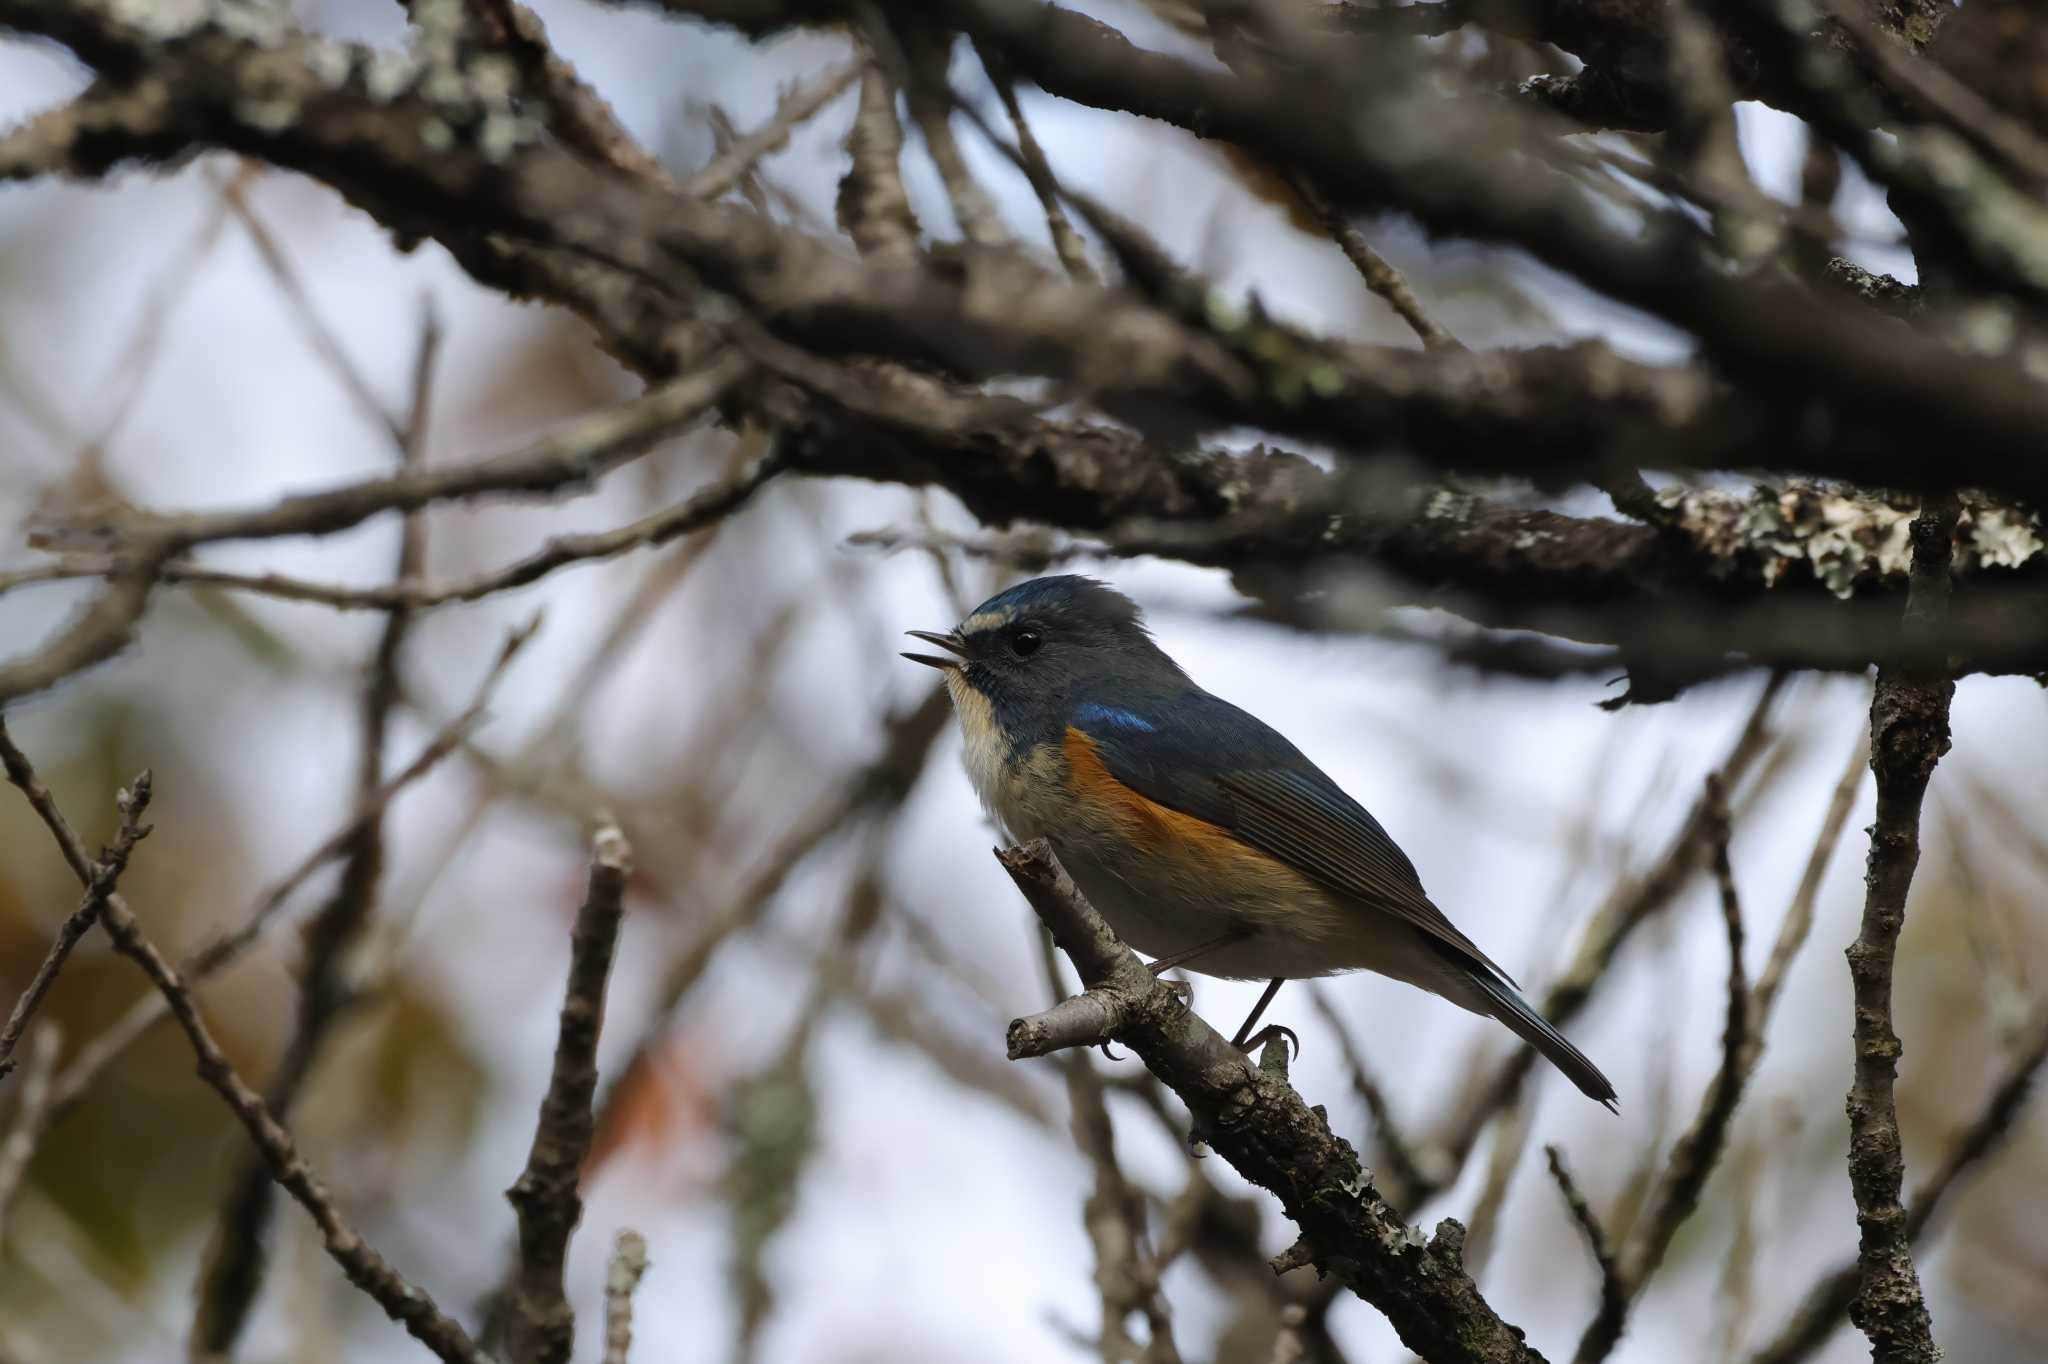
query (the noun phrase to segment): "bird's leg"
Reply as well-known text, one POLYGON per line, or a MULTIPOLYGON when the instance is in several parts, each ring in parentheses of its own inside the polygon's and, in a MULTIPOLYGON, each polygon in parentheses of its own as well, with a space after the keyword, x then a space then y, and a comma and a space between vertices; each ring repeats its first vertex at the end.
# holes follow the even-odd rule
POLYGON ((1152 974, 1157 975, 1220 948, 1240 942, 1249 936, 1249 930, 1239 928, 1231 930, 1219 936, 1173 953, 1160 957, 1148 964, 1152 974))
POLYGON ((1255 1051, 1269 1037, 1276 1035, 1287 1038, 1295 1054, 1299 1055, 1299 1040, 1292 1030, 1280 1025, 1271 1025, 1254 1035, 1252 1031, 1284 982, 1284 978, 1275 978, 1270 981, 1250 1013, 1233 1038, 1231 1045, 1246 1052, 1255 1051))
MULTIPOLYGON (((1174 953, 1158 958, 1149 964, 1149 970, 1156 976, 1218 948, 1228 946, 1240 941, 1249 935, 1247 930, 1233 929, 1227 933, 1174 953)), ((1179 997, 1184 1005, 1191 1002, 1193 992, 1191 983, 1183 980, 1165 982, 1179 997)))

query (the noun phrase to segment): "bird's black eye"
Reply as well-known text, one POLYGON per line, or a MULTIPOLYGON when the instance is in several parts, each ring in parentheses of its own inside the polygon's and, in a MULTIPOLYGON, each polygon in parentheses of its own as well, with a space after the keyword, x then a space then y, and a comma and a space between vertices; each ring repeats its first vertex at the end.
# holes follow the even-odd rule
POLYGON ((1020 658, 1029 657, 1040 649, 1043 643, 1043 636, 1038 630, 1026 628, 1014 632, 1011 637, 1010 644, 1013 653, 1020 658))

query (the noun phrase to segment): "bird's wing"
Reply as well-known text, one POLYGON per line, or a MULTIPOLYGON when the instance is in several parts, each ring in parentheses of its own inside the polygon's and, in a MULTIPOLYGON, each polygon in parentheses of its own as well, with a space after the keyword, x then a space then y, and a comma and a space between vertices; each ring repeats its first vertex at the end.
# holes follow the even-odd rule
POLYGON ((1084 704, 1075 709, 1069 723, 1089 739, 1110 776, 1152 802, 1208 822, 1345 897, 1398 916, 1432 938, 1514 982, 1430 901, 1411 862, 1372 816, 1282 736, 1251 715, 1207 693, 1196 691, 1158 702, 1127 707, 1084 704))

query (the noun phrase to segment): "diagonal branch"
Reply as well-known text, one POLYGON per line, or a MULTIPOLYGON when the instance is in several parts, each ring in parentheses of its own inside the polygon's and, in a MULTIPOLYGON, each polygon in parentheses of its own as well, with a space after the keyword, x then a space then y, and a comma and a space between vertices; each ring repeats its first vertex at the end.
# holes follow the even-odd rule
MULTIPOLYGON (((117 951, 133 960, 143 970, 185 1032, 197 1056, 199 1073, 228 1103, 270 1165, 273 1177, 304 1207, 322 1231, 326 1248, 349 1279, 447 1364, 490 1364, 459 1324, 441 1312, 428 1295, 404 1279, 345 1221, 329 1194, 299 1154, 290 1135, 228 1061, 209 1031, 183 978, 147 937, 120 896, 108 893, 100 917, 117 951)), ((86 863, 81 844, 53 802, 36 806, 74 868, 86 867, 81 879, 92 885, 116 880, 137 843, 150 832, 141 822, 151 798, 151 776, 146 770, 119 798, 120 825, 114 842, 96 859, 86 863)), ((24 757, 19 766, 33 775, 24 757)))

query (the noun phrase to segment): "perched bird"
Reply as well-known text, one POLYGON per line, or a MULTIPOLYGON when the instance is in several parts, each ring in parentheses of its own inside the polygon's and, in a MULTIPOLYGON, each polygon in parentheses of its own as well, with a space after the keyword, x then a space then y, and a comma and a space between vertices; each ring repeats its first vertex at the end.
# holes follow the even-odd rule
POLYGON ((967 773, 989 812, 1012 839, 1046 838, 1084 895, 1125 942, 1153 958, 1154 972, 1176 966, 1229 979, 1267 979, 1269 985, 1234 1040, 1241 1047, 1283 981, 1367 969, 1427 990, 1469 1011, 1499 1020, 1544 1055, 1583 1092, 1613 1109, 1616 1091, 1595 1065, 1521 998, 1512 980, 1430 901, 1410 861, 1373 817, 1274 729, 1195 684, 1154 641, 1133 602, 1103 583, 1079 575, 1027 580, 988 600, 951 632, 909 631, 946 652, 903 656, 942 670, 964 734, 967 773))

